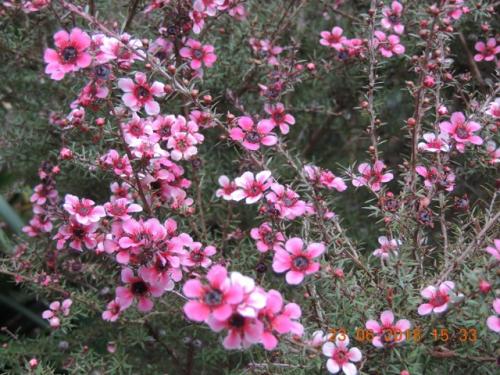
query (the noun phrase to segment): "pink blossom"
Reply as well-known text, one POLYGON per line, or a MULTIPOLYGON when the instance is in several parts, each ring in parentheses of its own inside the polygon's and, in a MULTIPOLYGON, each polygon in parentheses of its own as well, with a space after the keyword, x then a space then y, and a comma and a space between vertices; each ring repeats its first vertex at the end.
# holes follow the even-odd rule
POLYGON ((489 246, 485 249, 495 260, 500 261, 500 239, 496 239, 494 240, 494 244, 493 246, 489 246))
POLYGON ((388 347, 392 347, 396 344, 405 341, 405 332, 410 329, 411 325, 409 321, 405 319, 398 320, 394 325, 394 315, 390 309, 381 313, 380 318, 381 324, 374 320, 368 320, 365 325, 366 329, 371 330, 374 334, 374 338, 372 339, 372 343, 376 348, 388 347))
POLYGON ((380 236, 378 239, 379 245, 380 243, 380 248, 377 248, 373 253, 374 256, 380 257, 383 259, 388 259, 392 252, 392 254, 397 255, 398 251, 399 245, 401 245, 401 241, 394 239, 389 240, 386 236, 380 236))
POLYGON ((242 287, 239 285, 233 285, 224 267, 219 265, 214 265, 208 272, 206 277, 208 284, 203 284, 197 279, 188 280, 184 285, 183 290, 184 295, 191 300, 184 305, 184 312, 189 319, 196 321, 206 321, 212 314, 215 319, 221 320, 225 320, 229 318, 233 312, 232 306, 241 302, 244 296, 242 287))
POLYGON ((273 104, 275 105, 270 104, 266 104, 264 107, 265 112, 271 115, 271 118, 268 120, 272 123, 274 127, 278 126, 282 134, 289 134, 289 125, 295 124, 295 119, 292 115, 285 112, 284 104, 280 103, 273 104))
POLYGON ((65 197, 65 201, 63 207, 67 212, 74 216, 75 220, 82 225, 86 225, 98 222, 102 217, 106 216, 106 214, 103 206, 95 206, 95 202, 89 199, 84 198, 80 200, 79 198, 68 193, 65 197))
POLYGON ((422 297, 430 301, 422 304, 418 307, 418 315, 427 315, 433 312, 436 313, 442 313, 447 310, 450 299, 450 295, 452 290, 454 289, 455 285, 452 281, 445 281, 440 284, 438 288, 434 286, 429 286, 422 290, 421 293, 422 297))
POLYGON ((207 13, 207 15, 211 16, 215 16, 216 12, 219 7, 223 5, 224 1, 225 0, 196 0, 194 3, 193 8, 198 11, 203 11, 207 13))
POLYGON ((159 297, 165 292, 165 285, 158 283, 151 283, 147 282, 140 277, 134 276, 134 272, 129 268, 124 268, 121 273, 122 282, 126 284, 126 286, 121 286, 116 288, 116 299, 120 306, 124 310, 131 306, 135 298, 138 302, 138 309, 142 312, 149 312, 153 307, 153 303, 150 296, 159 297))
POLYGON ((194 10, 194 9, 188 13, 193 25, 192 29, 195 34, 200 34, 200 33, 203 28, 205 24, 205 18, 207 18, 208 14, 202 11, 194 10))
POLYGON ((422 135, 425 141, 418 144, 418 149, 421 150, 434 153, 443 152, 449 152, 448 137, 448 133, 442 133, 438 135, 432 133, 426 133, 422 135))
POLYGON ((116 298, 115 299, 109 302, 106 309, 102 314, 102 319, 106 321, 114 322, 119 318, 120 314, 122 311, 122 307, 119 302, 116 298))
POLYGON ((245 349, 254 344, 258 343, 262 340, 262 336, 264 329, 263 323, 257 319, 243 316, 237 312, 233 312, 230 316, 222 320, 218 320, 210 316, 207 322, 211 329, 217 332, 219 332, 225 329, 229 332, 224 339, 223 342, 223 347, 229 350, 234 349, 245 349))
POLYGON ((213 246, 207 246, 203 248, 201 242, 193 242, 189 247, 189 252, 184 258, 182 262, 183 265, 189 267, 200 267, 207 268, 211 266, 212 262, 213 261, 209 258, 216 253, 216 248, 213 246))
POLYGON ((335 176, 332 172, 313 165, 306 165, 303 169, 307 179, 313 183, 327 188, 331 190, 335 189, 340 192, 346 190, 347 187, 343 179, 335 176))
POLYGON ((358 172, 361 173, 361 176, 353 176, 352 184, 357 187, 364 186, 368 186, 372 191, 376 192, 380 190, 382 186, 382 183, 390 182, 393 178, 393 173, 382 173, 386 167, 384 163, 379 160, 374 163, 373 168, 367 163, 363 163, 358 166, 358 172))
POLYGON ((145 221, 132 219, 124 221, 122 225, 123 231, 123 235, 119 240, 119 244, 122 248, 137 247, 149 247, 155 242, 163 240, 166 235, 166 230, 156 218, 152 218, 145 221))
POLYGON ((160 111, 160 106, 154 99, 154 97, 162 97, 165 95, 164 84, 156 81, 151 85, 148 83, 146 75, 141 72, 137 72, 134 77, 135 82, 129 78, 122 78, 118 80, 118 86, 124 93, 122 99, 125 105, 134 111, 139 111, 143 106, 148 115, 157 115, 160 111))
POLYGON ((238 272, 231 272, 230 276, 231 284, 240 287, 243 292, 243 298, 238 304, 234 306, 234 311, 245 317, 250 317, 254 318, 257 317, 258 313, 266 304, 266 293, 261 287, 257 286, 255 282, 251 277, 245 276, 238 272))
POLYGON ((141 143, 141 141, 146 139, 153 134, 153 129, 151 124, 149 121, 142 119, 135 113, 133 113, 132 118, 129 122, 121 124, 125 140, 130 146, 135 147, 141 143))
POLYGON ((97 223, 91 223, 88 225, 84 225, 78 222, 74 219, 70 219, 68 222, 60 226, 58 232, 54 237, 57 242, 57 249, 61 249, 64 247, 65 243, 69 241, 69 246, 75 250, 79 251, 83 251, 83 244, 88 249, 94 249, 97 243, 95 232, 97 228, 97 223))
POLYGON ((119 176, 131 176, 133 171, 130 161, 127 155, 122 156, 115 150, 111 148, 106 155, 102 156, 100 160, 103 164, 112 168, 114 173, 119 176))
POLYGON ((263 197, 266 190, 271 186, 272 182, 271 176, 271 172, 266 170, 260 172, 255 175, 251 172, 245 172, 242 176, 235 178, 235 183, 238 189, 234 191, 231 195, 232 199, 238 201, 245 199, 246 204, 251 204, 255 203, 263 197))
POLYGON ((223 175, 219 177, 218 182, 221 187, 221 188, 216 191, 216 195, 217 197, 221 197, 225 200, 232 200, 232 194, 237 188, 236 184, 234 181, 230 181, 228 177, 224 175, 223 175))
POLYGON ((500 118, 500 98, 496 98, 495 101, 490 103, 489 108, 484 112, 487 114, 495 118, 500 118))
POLYGON ((104 203, 104 207, 108 216, 118 218, 124 221, 130 219, 131 217, 129 214, 143 211, 140 205, 131 202, 125 198, 120 198, 110 202, 104 203))
POLYGON ((168 141, 167 146, 171 151, 171 159, 177 161, 182 159, 189 160, 193 156, 197 154, 198 152, 196 145, 198 142, 195 137, 191 134, 187 132, 175 132, 170 136, 168 141))
POLYGON ((217 59, 217 57, 214 53, 214 47, 211 45, 202 45, 199 41, 192 39, 188 39, 184 47, 180 49, 179 53, 182 57, 187 59, 191 61, 190 65, 192 69, 196 70, 201 68, 202 63, 207 67, 211 67, 217 59))
POLYGON ((354 347, 350 349, 348 348, 349 344, 349 338, 344 334, 338 334, 335 338, 335 342, 329 341, 323 344, 322 349, 323 354, 330 359, 327 360, 327 368, 330 373, 335 374, 339 372, 341 368, 345 375, 357 375, 357 367, 351 362, 359 362, 362 357, 362 353, 358 348, 354 347))
POLYGON ((66 31, 61 30, 54 34, 54 39, 56 50, 49 48, 45 50, 44 57, 44 61, 48 64, 45 70, 46 74, 50 74, 52 79, 57 80, 63 79, 66 73, 75 72, 90 65, 92 60, 91 56, 87 51, 90 46, 91 42, 89 35, 78 28, 73 28, 69 35, 66 31))
POLYGON ((347 38, 341 34, 343 34, 343 29, 336 26, 332 28, 331 32, 327 31, 323 31, 320 33, 321 37, 320 42, 321 45, 330 47, 335 49, 338 51, 342 50, 343 44, 342 44, 347 38))
POLYGON ((325 251, 325 246, 321 243, 310 243, 304 251, 304 242, 299 237, 295 237, 288 240, 285 245, 285 249, 279 249, 275 252, 272 266, 274 271, 278 273, 286 272, 286 283, 293 285, 297 285, 301 283, 306 275, 309 275, 318 271, 321 264, 312 260, 318 257, 325 251))
POLYGON ((495 164, 500 163, 500 147, 497 147, 497 146, 494 141, 488 141, 486 145, 486 151, 488 154, 490 158, 489 163, 491 164, 495 164))
POLYGON ((405 48, 401 43, 400 45, 400 40, 399 36, 393 34, 388 36, 381 31, 376 30, 374 33, 375 38, 373 39, 373 43, 374 47, 378 49, 382 56, 389 58, 393 56, 394 54, 399 55, 403 54, 405 52, 405 48))
POLYGON ((264 324, 264 330, 261 337, 261 342, 266 350, 272 350, 277 346, 278 342, 276 335, 290 333, 300 336, 303 334, 303 326, 294 320, 300 319, 301 313, 301 309, 296 303, 289 303, 283 306, 283 298, 279 292, 271 289, 267 294, 267 298, 265 307, 259 311, 259 318, 264 324))
POLYGON ((255 240, 258 251, 262 253, 266 252, 270 250, 275 250, 282 249, 284 242, 285 238, 282 232, 273 229, 273 228, 269 222, 265 222, 257 228, 252 228, 250 234, 251 238, 255 240))
POLYGON ((493 302, 493 309, 495 313, 495 315, 489 316, 487 319, 487 324, 488 328, 494 332, 499 333, 500 333, 500 298, 496 298, 493 302))
POLYGON ((404 31, 404 26, 401 22, 401 18, 403 10, 402 4, 397 1, 393 1, 390 8, 385 6, 382 11, 384 15, 381 21, 382 27, 386 29, 392 29, 398 34, 402 34, 404 31))
POLYGON ((476 122, 472 121, 466 119, 463 113, 459 112, 454 112, 451 116, 450 121, 444 121, 439 124, 441 131, 446 133, 450 136, 457 142, 456 147, 458 151, 463 153, 467 143, 471 143, 476 145, 480 145, 483 143, 483 139, 479 136, 473 133, 481 129, 481 125, 476 122))
POLYGON ((450 192, 454 190, 455 184, 455 177, 454 173, 450 172, 449 170, 445 170, 441 172, 435 167, 431 167, 428 169, 423 166, 416 166, 416 171, 420 176, 424 177, 424 184, 429 190, 436 187, 440 187, 450 192))
POLYGON ((293 220, 298 217, 303 215, 306 211, 306 203, 302 200, 299 199, 299 195, 291 189, 282 185, 274 182, 271 186, 271 190, 266 196, 266 200, 273 205, 273 206, 278 212, 281 218, 285 218, 289 220, 293 220))
POLYGON ((30 198, 31 203, 38 205, 42 205, 49 201, 53 202, 58 198, 58 193, 56 189, 51 185, 44 184, 40 184, 34 187, 34 192, 30 198))
POLYGON ((306 340, 304 344, 317 348, 321 347, 326 341, 331 339, 333 334, 329 333, 325 334, 326 333, 321 330, 317 330, 312 333, 312 337, 310 340, 306 340))
POLYGON ((49 305, 49 309, 44 311, 42 314, 43 318, 49 321, 51 327, 57 329, 60 325, 60 318, 63 316, 68 316, 70 312, 70 308, 72 304, 72 299, 65 299, 62 303, 58 301, 54 301, 49 305))
POLYGON ((116 61, 119 67, 123 69, 129 69, 135 60, 143 60, 145 57, 145 53, 141 49, 143 46, 141 40, 132 38, 129 34, 125 33, 121 35, 119 40, 113 37, 103 37, 101 45, 99 47, 99 51, 96 55, 96 60, 100 63, 106 63, 112 60, 116 61))
POLYGON ((483 61, 493 61, 496 57, 496 55, 500 53, 500 45, 497 46, 496 38, 489 38, 486 43, 482 41, 478 41, 475 45, 475 49, 480 53, 474 55, 474 60, 478 62, 483 61))
POLYGON ((238 141, 247 149, 254 151, 259 149, 261 144, 265 146, 274 146, 277 142, 277 138, 275 134, 270 131, 275 127, 270 120, 260 120, 256 126, 251 118, 247 116, 238 118, 238 126, 231 129, 229 133, 231 139, 238 141))

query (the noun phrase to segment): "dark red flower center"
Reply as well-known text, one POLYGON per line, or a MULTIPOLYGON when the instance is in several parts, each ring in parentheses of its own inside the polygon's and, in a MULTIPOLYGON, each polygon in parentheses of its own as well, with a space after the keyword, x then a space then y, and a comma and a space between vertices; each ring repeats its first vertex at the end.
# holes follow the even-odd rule
POLYGON ((210 306, 214 306, 218 305, 222 302, 223 296, 222 292, 218 290, 214 289, 205 293, 203 300, 206 304, 210 306))
POLYGON ((393 24, 397 24, 399 21, 399 17, 397 15, 393 14, 388 17, 389 21, 393 24))
POLYGON ((203 57, 203 51, 199 49, 194 49, 192 53, 194 57, 195 58, 199 60, 200 59, 203 57))
POLYGON ((139 86, 136 90, 136 94, 138 98, 142 100, 146 99, 150 97, 150 92, 148 88, 143 86, 139 86))
POLYGON ((449 297, 447 294, 439 293, 439 292, 431 299, 430 303, 434 306, 441 306, 445 304, 449 301, 449 297))
POLYGON ((309 263, 309 259, 303 256, 298 256, 293 260, 293 264, 296 269, 303 270, 308 267, 309 263))
POLYGON ((147 284, 143 281, 142 280, 132 283, 131 288, 133 294, 136 295, 143 295, 148 292, 149 289, 147 284))
POLYGON ((247 133, 245 137, 246 140, 251 143, 258 143, 260 140, 260 136, 258 132, 254 131, 251 131, 247 133))
POLYGON ((463 126, 459 126, 456 130, 456 133, 459 138, 463 139, 467 138, 469 134, 468 130, 464 127, 463 126))
POLYGON ((203 260, 204 256, 205 255, 200 252, 192 252, 191 255, 191 259, 195 262, 199 262, 203 260))
POLYGON ((337 349, 337 350, 333 355, 333 359, 340 365, 341 365, 345 364, 348 360, 348 354, 347 350, 343 349, 337 349))
POLYGON ((76 59, 78 52, 76 48, 72 46, 67 46, 69 47, 65 47, 62 52, 62 57, 65 62, 72 62, 76 59))
POLYGON ((232 315, 229 320, 229 325, 232 327, 237 328, 241 328, 244 326, 245 322, 245 318, 239 314, 237 313, 236 313, 232 315))

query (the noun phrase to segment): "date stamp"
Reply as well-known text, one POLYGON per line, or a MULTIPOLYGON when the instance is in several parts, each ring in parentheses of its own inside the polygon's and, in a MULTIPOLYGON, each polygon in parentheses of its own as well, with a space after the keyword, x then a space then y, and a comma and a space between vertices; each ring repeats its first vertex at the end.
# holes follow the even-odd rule
POLYGON ((370 343, 377 336, 381 337, 382 342, 387 343, 410 342, 419 343, 430 339, 435 342, 447 343, 451 340, 457 341, 464 344, 469 343, 475 343, 478 339, 478 332, 476 328, 472 327, 460 327, 451 329, 442 327, 437 327, 425 330, 421 327, 417 327, 404 331, 394 328, 383 329, 382 333, 376 333, 372 330, 364 328, 355 328, 353 333, 342 327, 329 329, 330 341, 334 341, 337 337, 341 341, 346 340, 347 336, 352 337, 357 341, 363 343, 370 343))

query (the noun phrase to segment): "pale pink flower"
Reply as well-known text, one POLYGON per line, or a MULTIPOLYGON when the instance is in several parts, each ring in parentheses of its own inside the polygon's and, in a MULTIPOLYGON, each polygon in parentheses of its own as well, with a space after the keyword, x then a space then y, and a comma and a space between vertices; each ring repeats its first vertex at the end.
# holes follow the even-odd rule
POLYGON ((63 208, 74 217, 77 222, 83 225, 87 225, 89 224, 98 222, 102 217, 107 216, 105 212, 104 207, 100 206, 95 206, 95 202, 89 199, 84 198, 80 200, 79 198, 68 193, 65 197, 65 201, 63 205, 63 208))
POLYGON ((191 61, 190 65, 192 69, 196 70, 201 68, 203 63, 206 67, 210 67, 214 64, 218 57, 214 53, 214 47, 211 45, 202 45, 199 41, 192 39, 188 39, 184 47, 180 49, 179 53, 182 57, 187 59, 191 61))
POLYGON ((488 39, 486 43, 482 41, 478 41, 475 45, 475 49, 480 53, 474 55, 474 60, 478 62, 483 61, 488 61, 486 62, 493 61, 496 57, 496 55, 500 53, 500 45, 497 46, 496 39, 492 37, 488 39))
POLYGON ((311 346, 315 348, 318 348, 322 346, 326 341, 331 339, 332 338, 332 334, 330 333, 326 333, 321 330, 317 330, 312 333, 312 338, 309 340, 305 340, 305 344, 311 346))
POLYGON ((137 308, 142 312, 147 312, 153 309, 153 303, 150 296, 159 297, 165 292, 165 285, 158 283, 151 283, 147 282, 140 277, 134 276, 134 272, 128 268, 124 268, 121 273, 122 282, 126 284, 126 286, 121 286, 116 288, 116 299, 120 306, 124 310, 131 306, 135 298, 138 302, 137 308))
POLYGON ((69 242, 69 246, 73 249, 79 251, 83 251, 83 244, 88 249, 93 249, 97 245, 96 236, 97 223, 91 223, 88 225, 84 225, 71 218, 68 223, 66 223, 60 226, 58 232, 54 237, 57 242, 56 248, 59 250, 63 249, 66 242, 69 242))
POLYGON ((480 145, 483 143, 483 139, 479 136, 473 133, 481 129, 481 125, 478 123, 473 121, 467 120, 462 112, 454 112, 451 116, 450 121, 444 121, 439 124, 441 131, 446 133, 453 138, 456 142, 456 147, 458 151, 463 153, 465 149, 465 144, 471 143, 476 145, 480 145))
POLYGON ((171 151, 170 155, 173 161, 183 160, 189 160, 193 156, 197 154, 198 150, 196 146, 198 142, 195 137, 191 134, 187 132, 175 132, 169 137, 168 141, 167 146, 171 151))
POLYGON ((390 239, 390 240, 385 236, 380 236, 378 239, 379 245, 380 243, 380 248, 377 248, 373 253, 373 255, 379 257, 383 259, 387 259, 392 254, 397 255, 398 253, 398 249, 401 244, 401 241, 394 239, 390 239))
POLYGON ((258 251, 262 253, 266 252, 270 250, 275 250, 282 249, 284 242, 285 238, 282 232, 273 229, 270 223, 265 222, 257 228, 252 228, 250 232, 251 238, 255 240, 258 251))
POLYGON ((298 217, 303 215, 306 211, 306 203, 302 200, 299 199, 299 195, 295 192, 289 188, 277 183, 273 183, 271 186, 271 191, 266 194, 266 200, 270 203, 272 203, 273 207, 278 211, 281 218, 285 218, 289 220, 293 220, 298 217))
POLYGON ((288 240, 285 244, 285 249, 279 249, 275 252, 272 266, 274 271, 278 273, 286 272, 286 283, 293 285, 297 285, 301 283, 306 275, 312 274, 318 271, 320 267, 320 263, 313 260, 315 258, 319 257, 325 250, 325 246, 321 243, 310 243, 305 250, 303 240, 297 237, 296 237, 288 240))
POLYGON ((285 106, 281 103, 277 103, 273 105, 271 104, 265 104, 264 108, 265 112, 271 115, 271 117, 269 120, 273 125, 274 127, 278 126, 282 134, 289 134, 289 126, 295 124, 295 119, 292 115, 285 112, 285 106))
POLYGON ((358 166, 358 172, 361 173, 361 176, 353 176, 352 184, 357 187, 364 186, 368 186, 372 191, 376 192, 380 190, 382 186, 382 183, 390 182, 393 178, 393 173, 382 173, 386 167, 382 161, 379 160, 374 163, 373 168, 367 163, 363 163, 358 166))
POLYGON ((405 48, 401 43, 400 45, 400 40, 399 36, 393 34, 388 36, 381 31, 376 30, 374 33, 375 39, 374 37, 373 42, 374 48, 378 49, 382 56, 389 58, 394 55, 400 55, 405 52, 405 48))
POLYGON ((234 181, 230 181, 228 177, 224 175, 223 175, 219 177, 218 182, 221 187, 221 188, 217 189, 216 194, 217 197, 221 197, 225 200, 232 200, 232 194, 237 188, 236 184, 234 181))
POLYGON ((57 329, 60 325, 60 318, 63 316, 68 316, 70 312, 70 308, 72 304, 72 299, 65 299, 62 303, 58 301, 54 301, 49 305, 49 309, 44 311, 42 314, 42 317, 47 320, 48 320, 51 327, 57 329))
POLYGON ((438 135, 431 133, 426 133, 422 135, 425 141, 418 144, 418 149, 421 150, 434 153, 443 152, 449 152, 449 147, 448 143, 449 138, 447 133, 442 133, 438 135))
POLYGON ((331 190, 335 189, 340 192, 341 192, 347 189, 347 187, 343 179, 334 175, 331 171, 312 165, 305 165, 303 170, 307 179, 314 184, 322 186, 327 188, 331 190))
POLYGON ((34 192, 30 198, 30 202, 37 205, 41 205, 46 204, 47 200, 52 202, 56 200, 58 196, 58 192, 53 186, 45 184, 40 184, 34 187, 34 192))
POLYGON ((496 98, 495 101, 490 103, 489 108, 484 112, 487 114, 495 118, 500 118, 500 98, 496 98))
POLYGON ((381 324, 374 320, 368 320, 365 325, 366 329, 371 330, 374 335, 372 342, 373 345, 378 348, 387 347, 392 347, 396 344, 405 341, 406 336, 405 332, 410 329, 411 325, 409 321, 405 319, 398 320, 394 325, 394 315, 390 309, 381 313, 380 318, 381 324))
POLYGON ((207 323, 212 330, 219 332, 225 329, 229 332, 225 338, 224 337, 223 344, 224 348, 229 350, 234 349, 245 349, 254 344, 261 342, 262 338, 262 334, 264 330, 264 326, 262 322, 256 318, 246 317, 234 311, 230 316, 223 320, 218 320, 213 317, 208 318, 207 323))
POLYGON ((205 12, 210 16, 215 16, 217 9, 223 5, 224 1, 225 0, 195 0, 193 7, 193 9, 194 9, 201 12, 205 12))
POLYGON ((357 367, 351 362, 359 362, 362 358, 362 353, 358 348, 354 347, 350 349, 348 348, 349 344, 349 339, 347 335, 343 334, 338 334, 335 338, 335 342, 329 341, 323 344, 322 349, 322 353, 329 358, 327 361, 327 369, 330 373, 335 374, 342 370, 345 375, 357 375, 357 367))
POLYGON ((125 105, 134 111, 139 111, 143 106, 148 115, 157 115, 160 111, 160 106, 154 99, 154 97, 162 97, 165 95, 164 84, 156 81, 151 85, 148 83, 146 75, 141 72, 136 72, 135 77, 134 76, 135 82, 130 78, 122 78, 118 80, 118 86, 124 93, 122 99, 125 105))
POLYGON ((208 272, 206 277, 208 284, 203 284, 197 279, 188 280, 183 287, 183 294, 191 300, 184 305, 184 312, 189 319, 196 321, 206 321, 212 314, 215 319, 222 320, 229 319, 234 310, 232 306, 240 303, 244 298, 242 286, 232 284, 225 268, 219 265, 214 265, 208 272))
POLYGON ((232 199, 238 201, 245 199, 246 204, 251 204, 255 203, 259 200, 264 197, 264 193, 268 190, 272 183, 271 172, 266 170, 260 172, 255 175, 251 172, 245 172, 242 176, 235 178, 235 183, 238 189, 234 191, 231 195, 232 199))
POLYGON ((454 190, 455 184, 455 174, 447 170, 440 172, 437 168, 432 166, 428 169, 423 166, 417 166, 415 169, 418 174, 424 178, 424 184, 429 190, 436 187, 440 187, 450 192, 454 190))
POLYGON ((143 211, 140 205, 131 202, 125 198, 120 198, 104 204, 104 208, 106 211, 107 215, 116 218, 118 218, 124 221, 131 218, 130 214, 143 211))
POLYGON ((101 161, 103 164, 112 168, 114 173, 119 176, 125 176, 123 177, 131 176, 133 172, 131 164, 129 159, 127 155, 121 156, 116 150, 112 149, 108 151, 108 153, 101 157, 101 161))
POLYGON ((203 248, 201 242, 194 242, 189 245, 189 251, 187 255, 183 257, 182 264, 187 267, 200 267, 207 268, 211 266, 212 262, 213 261, 209 258, 216 253, 216 248, 213 246, 207 246, 203 248))
POLYGON ((339 51, 343 48, 343 43, 347 38, 341 34, 343 34, 343 29, 336 26, 332 28, 331 32, 327 31, 323 31, 320 33, 321 37, 320 42, 321 45, 330 47, 335 49, 339 51))
POLYGON ((496 239, 494 240, 494 244, 493 246, 489 246, 484 250, 486 251, 495 259, 498 261, 500 261, 500 239, 496 239))
POLYGON ((69 35, 66 31, 61 30, 54 34, 54 39, 56 50, 49 48, 44 51, 44 61, 48 64, 45 70, 46 74, 50 74, 52 79, 57 80, 63 79, 66 73, 75 72, 90 65, 92 60, 91 56, 87 51, 91 43, 91 39, 88 34, 77 28, 73 28, 69 35))
POLYGON ((102 319, 106 321, 114 322, 119 318, 120 314, 122 311, 122 307, 119 303, 117 299, 114 299, 107 304, 107 308, 106 309, 102 314, 102 319))
POLYGON ((447 310, 451 295, 450 295, 455 286, 455 284, 451 281, 444 281, 437 288, 434 286, 429 286, 421 291, 421 296, 429 301, 427 303, 421 304, 418 308, 418 315, 427 315, 433 312, 438 314, 443 312, 447 310))
POLYGON ((245 276, 238 272, 231 272, 230 276, 231 284, 241 288, 243 292, 243 298, 238 304, 234 306, 234 311, 246 317, 256 318, 258 313, 266 304, 266 294, 264 290, 256 285, 254 280, 251 277, 245 276))
POLYGON ((390 7, 384 7, 382 11, 384 16, 381 20, 381 24, 383 28, 388 29, 392 29, 398 34, 402 34, 404 31, 404 26, 401 22, 401 18, 403 10, 403 5, 397 1, 393 1, 390 7))
POLYGON ((281 335, 289 333, 300 336, 303 334, 303 326, 296 321, 301 315, 301 309, 296 303, 289 303, 284 305, 282 296, 278 291, 270 289, 267 294, 267 298, 265 307, 259 311, 258 319, 264 323, 264 330, 261 337, 261 342, 266 350, 273 350, 278 344, 277 334, 281 335))
POLYGON ((495 315, 489 316, 487 319, 487 325, 489 329, 497 333, 500 333, 500 298, 496 298, 493 302, 493 309, 495 313, 495 315))
POLYGON ((128 219, 122 223, 123 235, 119 240, 119 244, 122 248, 139 247, 147 247, 156 242, 163 240, 166 236, 166 230, 156 218, 152 218, 145 221, 142 220, 138 221, 134 219, 128 219))
POLYGON ((125 33, 121 35, 119 40, 113 37, 106 37, 102 38, 102 42, 99 47, 100 51, 96 55, 96 60, 100 63, 106 63, 113 60, 117 63, 120 68, 129 70, 134 61, 139 60, 143 60, 145 57, 145 53, 141 49, 143 46, 141 40, 132 38, 129 34, 125 33))
POLYGON ((153 129, 151 124, 149 121, 142 119, 135 113, 133 113, 132 118, 129 122, 121 124, 122 129, 124 134, 124 139, 130 146, 135 147, 139 145, 142 141, 149 138, 153 133, 153 129))
POLYGON ((238 126, 232 128, 229 132, 230 138, 241 143, 246 149, 254 151, 259 149, 260 145, 269 146, 274 146, 277 142, 277 138, 275 134, 270 131, 274 128, 274 124, 269 120, 261 120, 255 125, 251 117, 246 116, 238 118, 238 126))

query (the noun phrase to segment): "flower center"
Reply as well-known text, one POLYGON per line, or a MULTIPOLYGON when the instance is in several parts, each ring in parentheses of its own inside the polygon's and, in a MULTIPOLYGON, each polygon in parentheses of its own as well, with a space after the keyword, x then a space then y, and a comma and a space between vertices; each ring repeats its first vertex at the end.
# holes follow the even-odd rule
POLYGON ((223 297, 222 293, 218 290, 211 290, 204 294, 203 300, 206 304, 210 306, 214 306, 219 305, 222 301, 223 297))
POLYGON ((277 122, 281 122, 283 120, 284 116, 285 115, 281 112, 275 112, 273 115, 274 120, 277 122))
POLYGON ((193 252, 191 255, 191 259, 195 262, 199 262, 203 260, 204 257, 202 253, 198 252, 193 252))
POLYGON ((449 299, 449 296, 445 294, 439 293, 437 293, 430 301, 433 306, 441 306, 447 303, 449 299))
POLYGON ((77 56, 77 50, 73 46, 69 46, 65 48, 64 48, 62 52, 62 57, 65 62, 71 62, 75 60, 77 56))
POLYGON ((241 328, 244 326, 245 322, 245 318, 239 314, 237 313, 236 313, 232 315, 229 320, 229 325, 232 327, 237 328, 241 328))
POLYGON ((149 91, 146 87, 142 86, 139 86, 137 89, 136 93, 140 100, 141 99, 145 99, 149 97, 150 96, 150 92, 149 91))
POLYGON ((346 363, 347 361, 347 351, 343 349, 336 349, 338 350, 334 353, 333 358, 339 365, 342 365, 346 363))
POLYGON ((283 202, 285 206, 289 207, 293 205, 295 203, 295 199, 287 197, 286 195, 283 199, 283 202))
POLYGON ((199 49, 196 49, 192 51, 193 55, 196 59, 201 59, 203 56, 203 51, 199 49))
POLYGON ((133 283, 131 287, 132 293, 135 295, 143 295, 148 291, 148 287, 146 283, 143 281, 137 281, 133 283))
POLYGON ((309 264, 309 259, 303 256, 297 256, 293 261, 293 263, 294 267, 300 270, 306 269, 309 264))
POLYGON ((247 133, 245 137, 248 142, 253 143, 258 143, 260 140, 260 134, 255 131, 251 131, 247 133))
POLYGON ((459 138, 464 139, 468 137, 468 132, 466 128, 462 126, 461 126, 457 128, 456 133, 459 138))
POLYGON ((110 71, 109 67, 108 67, 105 65, 99 65, 94 68, 94 71, 97 77, 101 79, 105 80, 109 77, 110 71))
POLYGON ((391 23, 394 24, 398 23, 399 19, 399 17, 398 16, 393 14, 394 15, 389 16, 388 18, 391 23))

